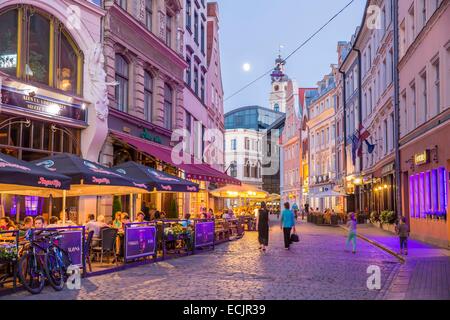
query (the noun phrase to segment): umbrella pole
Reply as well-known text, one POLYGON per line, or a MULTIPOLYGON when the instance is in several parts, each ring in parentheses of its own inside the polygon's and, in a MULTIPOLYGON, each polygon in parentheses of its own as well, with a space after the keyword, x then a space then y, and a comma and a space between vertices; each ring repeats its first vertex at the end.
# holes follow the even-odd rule
POLYGON ((130 197, 130 207, 131 221, 134 221, 134 215, 135 217, 134 208, 134 196, 131 192, 130 197))
POLYGON ((65 226, 66 220, 66 199, 67 191, 65 190, 63 190, 63 201, 62 205, 63 219, 63 223, 65 226))
POLYGON ((4 199, 4 197, 3 193, 0 193, 0 217, 5 217, 4 199))

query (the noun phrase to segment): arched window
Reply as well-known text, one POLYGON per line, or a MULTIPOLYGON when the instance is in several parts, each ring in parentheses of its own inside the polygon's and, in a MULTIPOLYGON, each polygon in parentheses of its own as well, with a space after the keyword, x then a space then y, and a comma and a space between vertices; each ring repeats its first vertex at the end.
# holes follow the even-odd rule
POLYGON ((165 84, 164 89, 164 127, 167 129, 172 129, 172 122, 173 102, 173 91, 171 87, 167 84, 165 84))
POLYGON ((274 110, 275 112, 279 112, 280 110, 279 104, 277 102, 274 106, 274 110))
POLYGON ((152 75, 148 72, 146 71, 144 75, 144 110, 145 120, 149 122, 153 121, 152 120, 153 108, 153 79, 152 75))
POLYGON ((83 56, 78 47, 62 24, 47 13, 28 5, 22 6, 24 7, 8 9, 0 13, 0 71, 16 77, 24 81, 43 84, 62 90, 68 93, 82 95, 82 78, 83 56))
POLYGON ((122 55, 116 53, 115 58, 115 79, 118 84, 115 88, 115 97, 117 105, 117 109, 124 112, 128 112, 128 104, 129 82, 129 67, 127 62, 122 55))

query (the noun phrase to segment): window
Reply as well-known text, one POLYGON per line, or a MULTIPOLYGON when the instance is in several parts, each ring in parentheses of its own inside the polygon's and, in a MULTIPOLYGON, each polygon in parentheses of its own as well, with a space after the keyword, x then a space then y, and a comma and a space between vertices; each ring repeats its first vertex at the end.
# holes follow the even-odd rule
POLYGON ((250 140, 249 138, 245 138, 245 150, 250 150, 250 140))
POLYGON ((153 0, 146 0, 145 13, 145 23, 148 30, 152 31, 153 10, 153 0))
POLYGON ((384 132, 384 154, 386 155, 388 153, 389 145, 389 136, 387 120, 384 120, 383 124, 384 132))
POLYGON ((186 130, 189 132, 191 132, 192 128, 192 117, 190 113, 186 111, 185 110, 186 114, 186 130))
POLYGON ((146 71, 144 75, 144 112, 145 120, 149 122, 153 121, 152 120, 153 100, 153 78, 150 73, 146 71))
POLYGON ((199 86, 198 81, 199 75, 198 68, 196 67, 194 67, 194 91, 197 96, 198 96, 199 92, 199 86))
POLYGON ((199 28, 199 16, 196 10, 194 13, 194 41, 198 44, 198 36, 199 28))
POLYGON ((439 114, 440 112, 440 69, 439 71, 440 66, 439 59, 438 59, 433 63, 434 75, 435 79, 434 80, 434 90, 435 100, 434 98, 436 109, 436 114, 439 114))
POLYGON ((277 102, 274 106, 274 110, 275 112, 279 112, 280 110, 279 104, 277 102))
POLYGON ((191 86, 192 80, 192 66, 191 59, 188 55, 186 58, 187 66, 188 64, 186 71, 186 82, 189 87, 191 86))
POLYGON ((249 178, 250 176, 251 166, 250 162, 248 158, 245 158, 244 165, 244 177, 249 178))
POLYGON ((411 129, 413 130, 416 128, 417 124, 417 108, 416 91, 416 87, 414 83, 411 86, 411 96, 412 102, 411 104, 412 108, 411 113, 412 111, 412 118, 411 120, 412 124, 411 129))
POLYGON ((205 78, 203 74, 201 77, 201 82, 200 97, 202 102, 205 103, 205 78))
POLYGON ((172 20, 173 22, 172 15, 171 17, 168 13, 166 16, 166 45, 169 47, 171 47, 172 43, 172 20))
POLYGON ((43 84, 74 94, 82 95, 82 76, 83 56, 65 28, 51 16, 25 4, 23 7, 11 9, 0 13, 0 65, 0 71, 16 77, 22 80, 43 84), (23 34, 26 29, 28 36, 18 36, 23 34), (54 49, 50 55, 50 48, 54 49), (22 54, 19 62, 20 52, 22 54))
POLYGON ((237 176, 237 163, 238 162, 234 161, 230 164, 230 173, 231 177, 232 177, 236 178, 237 176))
POLYGON ((201 24, 201 52, 202 52, 204 56, 205 54, 205 27, 203 21, 201 24))
POLYGON ((409 10, 409 29, 408 27, 409 35, 408 40, 410 45, 414 40, 415 36, 415 19, 414 6, 414 2, 413 4, 409 10))
POLYGON ((422 0, 420 1, 421 9, 421 22, 423 27, 425 26, 427 19, 426 0, 422 0))
POLYGON ((116 0, 116 2, 122 9, 127 10, 127 0, 116 0))
POLYGON ((430 214, 442 216, 446 213, 448 205, 447 196, 448 198, 447 179, 447 170, 443 167, 442 167, 425 172, 423 172, 410 176, 409 189, 410 187, 410 203, 409 207, 410 211, 410 216, 414 218, 425 218, 430 214))
POLYGON ((167 84, 165 84, 164 89, 164 127, 167 129, 171 130, 172 128, 172 122, 173 102, 173 91, 171 87, 167 84))
POLYGON ((232 139, 231 142, 231 149, 232 151, 236 151, 237 149, 237 141, 236 139, 232 139))
POLYGON ((116 105, 117 109, 124 112, 128 111, 129 82, 129 67, 127 62, 122 55, 116 53, 115 60, 115 79, 118 84, 115 88, 115 93, 116 105))
POLYGON ((421 80, 422 98, 423 119, 423 122, 426 122, 428 118, 428 105, 427 101, 428 97, 427 90, 427 75, 425 70, 420 76, 421 80))
POLYGON ((192 17, 191 19, 192 13, 192 1, 190 0, 186 0, 186 27, 189 31, 191 29, 192 17))
POLYGON ((3 30, 0 34, 0 71, 11 75, 16 76, 17 70, 17 60, 18 48, 17 44, 18 24, 18 10, 10 10, 0 15, 0 30, 3 30))

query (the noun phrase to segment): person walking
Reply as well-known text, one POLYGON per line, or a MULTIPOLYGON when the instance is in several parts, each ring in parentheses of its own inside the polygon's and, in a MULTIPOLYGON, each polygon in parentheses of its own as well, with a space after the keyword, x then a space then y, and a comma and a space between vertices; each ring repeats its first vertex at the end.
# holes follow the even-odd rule
POLYGON ((398 236, 399 234, 400 244, 400 254, 408 255, 408 240, 409 234, 410 232, 409 227, 406 223, 406 217, 402 217, 400 221, 400 224, 396 227, 398 236))
POLYGON ((284 205, 284 209, 281 213, 281 229, 283 230, 284 240, 285 250, 289 250, 291 241, 290 240, 291 233, 292 229, 293 229, 295 233, 295 218, 294 213, 290 209, 290 205, 287 201, 284 205))
POLYGON ((261 207, 258 211, 257 217, 257 221, 256 221, 258 228, 258 238, 260 246, 259 249, 263 251, 264 252, 266 252, 266 247, 268 246, 269 236, 269 213, 266 207, 266 203, 262 201, 261 206, 261 207))
POLYGON ((346 243, 346 249, 347 249, 350 243, 351 241, 352 243, 352 253, 355 254, 356 254, 356 247, 357 227, 357 222, 356 218, 355 213, 352 212, 350 215, 350 219, 347 224, 348 231, 348 235, 346 243))

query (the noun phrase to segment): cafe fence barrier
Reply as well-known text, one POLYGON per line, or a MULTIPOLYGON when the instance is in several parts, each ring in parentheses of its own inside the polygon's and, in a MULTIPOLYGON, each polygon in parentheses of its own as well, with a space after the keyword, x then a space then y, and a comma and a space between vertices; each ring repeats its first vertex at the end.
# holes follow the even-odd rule
POLYGON ((199 249, 203 249, 209 247, 213 250, 215 249, 215 230, 216 224, 214 219, 194 219, 194 235, 195 239, 194 246, 194 250, 199 249))
POLYGON ((157 258, 157 227, 155 222, 143 222, 141 223, 133 223, 125 224, 124 245, 124 263, 138 259, 143 258, 152 257, 157 258))
POLYGON ((19 250, 19 230, 12 230, 10 231, 0 231, 0 288, 3 288, 7 283, 12 283, 14 291, 17 286, 17 266, 19 250))

